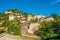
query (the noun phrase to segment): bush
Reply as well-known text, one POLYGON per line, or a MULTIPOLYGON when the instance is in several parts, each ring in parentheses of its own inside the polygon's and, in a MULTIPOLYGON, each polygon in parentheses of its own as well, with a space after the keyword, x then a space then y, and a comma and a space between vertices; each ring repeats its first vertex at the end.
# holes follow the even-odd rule
POLYGON ((11 21, 9 24, 8 29, 8 33, 16 35, 21 35, 19 23, 18 25, 18 22, 14 21, 11 21))
POLYGON ((4 32, 5 30, 4 29, 0 29, 0 34, 4 32))
POLYGON ((48 26, 48 23, 46 22, 46 23, 43 22, 44 24, 41 25, 41 27, 38 29, 38 35, 43 38, 42 39, 52 38, 52 37, 56 37, 59 36, 59 33, 60 33, 59 30, 53 24, 52 25, 49 24, 50 26, 48 26), (43 25, 44 25, 44 26, 43 25), (53 26, 52 25, 53 25, 53 26), (54 26, 54 27, 53 27, 54 26))

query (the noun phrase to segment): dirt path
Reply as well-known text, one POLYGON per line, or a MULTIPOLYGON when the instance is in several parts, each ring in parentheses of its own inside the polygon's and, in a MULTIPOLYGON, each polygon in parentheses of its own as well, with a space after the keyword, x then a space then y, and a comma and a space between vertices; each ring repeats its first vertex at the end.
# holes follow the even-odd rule
POLYGON ((15 36, 7 34, 2 34, 0 38, 0 40, 24 40, 19 36, 15 36))
POLYGON ((11 35, 7 34, 4 34, 0 35, 0 40, 37 40, 39 39, 28 38, 28 37, 16 36, 11 35))

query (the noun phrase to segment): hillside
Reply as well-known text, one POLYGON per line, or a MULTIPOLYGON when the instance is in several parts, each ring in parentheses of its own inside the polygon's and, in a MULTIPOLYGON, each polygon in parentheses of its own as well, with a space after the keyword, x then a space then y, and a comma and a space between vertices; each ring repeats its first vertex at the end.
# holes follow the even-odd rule
MULTIPOLYGON (((51 16, 43 16, 43 15, 38 15, 38 14, 30 14, 17 9, 9 9, 5 11, 0 13, 0 33, 7 33, 7 34, 17 35, 17 36, 27 36, 27 37, 32 37, 32 38, 39 38, 41 32, 40 31, 43 31, 47 33, 47 31, 44 30, 40 30, 39 28, 43 27, 42 28, 52 28, 53 25, 53 28, 56 28, 58 26, 58 28, 60 28, 59 26, 60 26, 60 16, 58 16, 57 14, 52 14, 51 16), (54 23, 56 23, 56 25, 54 23), (39 35, 39 36, 38 35, 39 35)), ((50 37, 47 35, 47 37, 50 37)), ((50 29, 49 31, 51 31, 50 29)), ((41 34, 42 35, 43 33, 41 34)), ((43 37, 44 37, 44 34, 43 37)), ((48 29, 47 30, 48 30, 48 29)), ((58 31, 59 31, 59 30, 58 31)), ((49 34, 49 33, 48 33, 49 34)), ((57 34, 57 33, 56 34, 57 34)), ((55 36, 55 35, 54 35, 55 36)))

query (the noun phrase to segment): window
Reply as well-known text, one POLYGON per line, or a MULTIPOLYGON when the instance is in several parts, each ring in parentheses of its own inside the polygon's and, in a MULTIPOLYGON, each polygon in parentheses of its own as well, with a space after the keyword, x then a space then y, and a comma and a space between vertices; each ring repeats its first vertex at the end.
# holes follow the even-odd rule
POLYGON ((28 28, 29 30, 29 25, 28 28))

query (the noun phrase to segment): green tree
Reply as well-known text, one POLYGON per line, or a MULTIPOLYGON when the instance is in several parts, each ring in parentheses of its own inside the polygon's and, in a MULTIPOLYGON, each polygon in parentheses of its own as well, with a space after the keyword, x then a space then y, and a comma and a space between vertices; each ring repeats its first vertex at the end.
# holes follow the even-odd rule
POLYGON ((30 22, 33 23, 37 23, 38 21, 38 19, 31 19, 30 22))
POLYGON ((38 31, 38 35, 42 37, 44 39, 51 38, 49 37, 54 37, 58 36, 58 31, 55 31, 58 29, 52 26, 52 21, 50 24, 46 22, 42 22, 42 24, 39 28, 38 31))
POLYGON ((56 14, 51 14, 51 15, 56 21, 58 19, 58 15, 56 14))
POLYGON ((16 21, 10 21, 8 27, 8 33, 12 33, 12 31, 14 35, 21 35, 20 26, 18 22, 16 21))
POLYGON ((54 19, 56 23, 57 21, 60 25, 60 16, 56 14, 52 14, 51 15, 54 19))
POLYGON ((0 29, 0 34, 4 32, 6 31, 4 29, 0 29))

